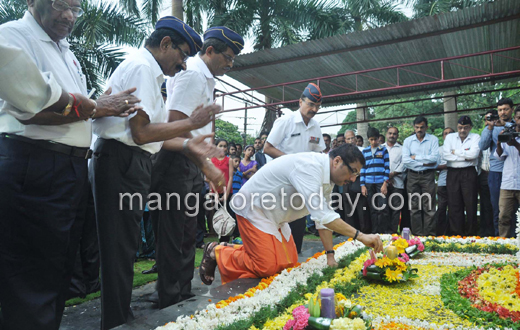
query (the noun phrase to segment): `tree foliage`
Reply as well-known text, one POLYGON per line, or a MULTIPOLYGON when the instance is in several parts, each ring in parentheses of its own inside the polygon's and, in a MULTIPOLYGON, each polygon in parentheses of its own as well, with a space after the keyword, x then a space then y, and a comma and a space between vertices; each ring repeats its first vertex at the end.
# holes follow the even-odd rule
MULTIPOLYGON (((225 139, 226 141, 231 142, 243 144, 243 137, 239 130, 238 126, 226 121, 219 119, 217 119, 215 123, 215 139, 225 139)), ((254 144, 255 137, 248 134, 246 136, 246 145, 254 144)))
MULTIPOLYGON (((418 99, 419 97, 413 98, 402 98, 394 100, 386 100, 378 102, 369 103, 367 107, 367 115, 368 119, 381 119, 411 115, 415 116, 422 115, 428 119, 429 129, 429 133, 441 138, 444 127, 444 115, 427 115, 429 114, 443 111, 444 107, 444 103, 443 99, 419 101, 399 104, 391 104, 395 102, 418 99), (390 105, 378 106, 376 105, 390 103, 390 105)), ((471 95, 459 96, 457 99, 457 110, 481 108, 495 105, 500 98, 507 97, 511 98, 515 101, 520 93, 518 90, 492 91, 510 87, 515 87, 519 84, 515 83, 500 83, 495 85, 492 89, 479 85, 472 87, 466 87, 460 92, 475 92, 484 89, 491 91, 471 95)), ((399 128, 401 141, 410 135, 414 133, 412 124, 414 117, 402 119, 384 120, 370 123, 370 126, 377 128, 384 135, 387 129, 392 126, 399 128)), ((473 132, 480 134, 485 124, 483 117, 485 110, 473 112, 465 112, 461 114, 470 116, 474 125, 473 132)), ((356 111, 350 111, 342 122, 345 123, 351 123, 356 121, 356 111)), ((347 129, 356 131, 356 124, 347 124, 341 126, 337 134, 343 134, 347 129)), ((431 97, 437 97, 442 96, 442 94, 432 94, 431 97)), ((455 131, 457 127, 452 127, 455 131)), ((427 98, 427 96, 421 98, 427 98)))

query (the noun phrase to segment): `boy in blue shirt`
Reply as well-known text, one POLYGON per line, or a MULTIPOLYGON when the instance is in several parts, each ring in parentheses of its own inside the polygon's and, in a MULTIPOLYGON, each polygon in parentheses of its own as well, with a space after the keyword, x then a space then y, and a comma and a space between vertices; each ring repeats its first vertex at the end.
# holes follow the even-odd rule
POLYGON ((369 127, 367 134, 370 145, 363 150, 363 155, 365 159, 365 165, 360 172, 360 182, 362 194, 368 197, 370 208, 370 216, 372 224, 372 233, 377 233, 382 234, 387 233, 391 233, 389 211, 386 195, 390 170, 389 155, 388 150, 383 146, 379 146, 379 131, 375 128, 369 127))

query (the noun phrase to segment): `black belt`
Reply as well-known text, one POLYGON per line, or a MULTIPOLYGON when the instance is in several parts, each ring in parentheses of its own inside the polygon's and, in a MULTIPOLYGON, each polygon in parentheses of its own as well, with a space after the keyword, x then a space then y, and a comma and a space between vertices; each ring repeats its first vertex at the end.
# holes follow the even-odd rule
POLYGON ((148 158, 150 158, 152 155, 153 154, 139 147, 135 146, 130 146, 124 143, 114 139, 97 138, 100 140, 102 140, 106 143, 114 143, 129 149, 133 151, 134 152, 141 154, 148 158))
POLYGON ((458 170, 473 169, 476 171, 476 170, 475 166, 469 166, 465 167, 448 167, 449 170, 458 170))
POLYGON ((435 170, 432 169, 429 169, 421 171, 416 171, 409 169, 409 171, 417 174, 424 174, 428 173, 435 170))
POLYGON ((92 150, 89 148, 74 147, 51 141, 43 140, 37 140, 31 139, 26 137, 13 134, 2 133, 0 136, 4 138, 21 141, 45 149, 60 153, 71 156, 87 159, 91 158, 92 154, 92 150))

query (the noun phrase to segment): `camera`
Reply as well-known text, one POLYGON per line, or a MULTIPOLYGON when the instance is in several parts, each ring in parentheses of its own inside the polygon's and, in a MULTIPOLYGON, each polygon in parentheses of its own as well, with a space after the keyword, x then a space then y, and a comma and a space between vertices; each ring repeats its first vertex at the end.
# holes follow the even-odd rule
POLYGON ((496 121, 500 119, 499 114, 498 116, 498 111, 496 110, 492 110, 491 114, 487 114, 489 115, 485 116, 485 120, 490 121, 496 121))
POLYGON ((518 137, 516 136, 520 136, 520 132, 516 132, 516 123, 514 122, 509 122, 504 125, 504 131, 502 134, 498 135, 498 142, 502 143, 506 143, 511 141, 512 139, 518 137))

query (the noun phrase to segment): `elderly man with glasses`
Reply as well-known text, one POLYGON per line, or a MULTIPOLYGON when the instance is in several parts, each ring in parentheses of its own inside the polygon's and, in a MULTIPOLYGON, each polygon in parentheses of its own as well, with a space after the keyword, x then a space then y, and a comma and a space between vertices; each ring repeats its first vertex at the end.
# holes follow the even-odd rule
MULTIPOLYGON (((309 83, 301 95, 299 102, 300 109, 276 120, 265 144, 264 153, 273 158, 277 158, 284 155, 302 152, 322 152, 326 148, 319 123, 314 118, 321 106, 322 100, 322 96, 320 88, 313 83, 309 83)), ((290 223, 298 253, 300 253, 306 226, 306 217, 290 223)))
POLYGON ((299 153, 277 158, 267 164, 249 180, 233 198, 230 204, 236 215, 243 242, 242 246, 230 246, 220 245, 216 242, 210 243, 205 250, 200 270, 201 280, 210 285, 214 279, 215 266, 218 266, 223 284, 239 278, 258 278, 271 276, 288 267, 294 267, 298 260, 296 248, 289 224, 305 216, 310 213, 320 230, 320 236, 327 255, 327 265, 332 266, 337 265, 334 256, 332 231, 358 240, 367 246, 374 248, 376 252, 381 251, 382 245, 379 236, 365 234, 347 224, 330 206, 330 196, 334 185, 342 185, 355 180, 364 164, 363 154, 354 145, 346 144, 333 150, 329 154, 317 153, 299 153))

